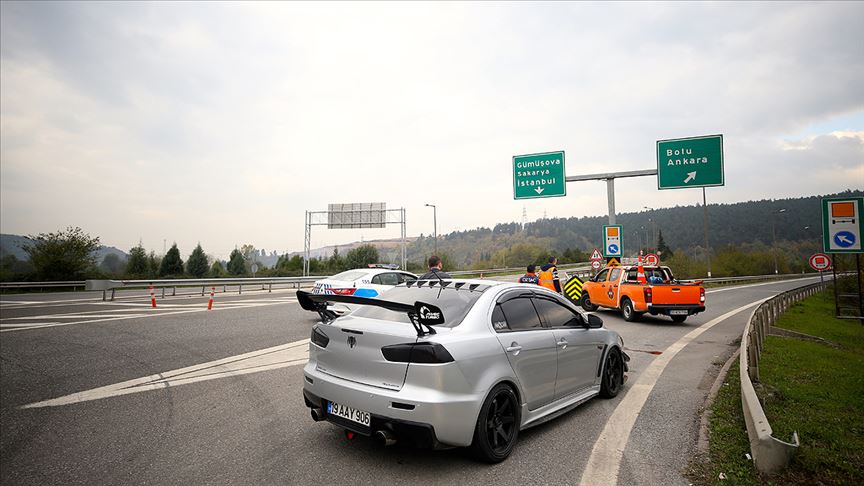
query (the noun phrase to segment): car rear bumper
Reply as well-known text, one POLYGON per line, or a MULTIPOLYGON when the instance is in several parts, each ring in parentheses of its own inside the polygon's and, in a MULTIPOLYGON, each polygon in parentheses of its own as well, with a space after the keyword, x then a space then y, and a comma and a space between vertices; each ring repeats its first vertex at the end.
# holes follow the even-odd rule
POLYGON ((686 311, 687 314, 682 313, 678 315, 692 315, 705 311, 705 305, 692 305, 670 304, 659 304, 661 305, 650 304, 648 307, 648 312, 653 315, 661 314, 664 315, 672 315, 674 311, 686 311))
POLYGON ((379 430, 388 430, 394 433, 398 440, 436 448, 443 446, 470 446, 482 396, 443 393, 442 391, 405 384, 400 391, 385 389, 345 380, 317 371, 311 360, 304 369, 304 401, 309 408, 319 408, 327 420, 339 426, 364 435, 370 435, 379 430), (326 401, 335 402, 370 413, 370 427, 364 427, 339 417, 327 415, 326 401))

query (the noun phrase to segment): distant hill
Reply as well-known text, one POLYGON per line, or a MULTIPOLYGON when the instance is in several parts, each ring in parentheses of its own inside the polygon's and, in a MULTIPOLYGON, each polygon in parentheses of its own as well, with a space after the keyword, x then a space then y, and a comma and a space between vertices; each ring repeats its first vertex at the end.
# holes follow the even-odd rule
MULTIPOLYGON (((25 261, 29 260, 29 256, 23 249, 24 246, 33 244, 33 240, 24 236, 8 234, 0 234, 0 258, 10 254, 16 257, 18 260, 25 261)), ((128 254, 114 247, 106 246, 101 246, 95 253, 97 264, 102 262, 106 255, 111 254, 116 254, 124 263, 128 258, 128 254)))

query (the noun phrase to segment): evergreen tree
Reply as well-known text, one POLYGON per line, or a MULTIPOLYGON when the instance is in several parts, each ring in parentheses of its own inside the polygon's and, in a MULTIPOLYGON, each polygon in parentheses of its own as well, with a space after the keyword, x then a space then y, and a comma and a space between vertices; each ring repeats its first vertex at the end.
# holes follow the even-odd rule
POLYGON ((674 256, 674 252, 667 246, 665 242, 662 234, 662 230, 659 230, 658 233, 657 246, 657 250, 659 255, 661 259, 666 260, 674 256))
POLYGON ((245 265, 245 260, 242 253, 236 248, 231 252, 227 268, 229 275, 241 275, 245 274, 246 270, 245 265))
POLYGON ((147 276, 151 278, 155 278, 158 274, 161 262, 161 257, 160 259, 152 249, 148 257, 148 269, 147 276))
POLYGON ((82 280, 95 270, 96 260, 94 253, 100 246, 98 237, 92 238, 79 227, 65 229, 54 233, 43 233, 36 236, 28 236, 35 243, 23 247, 35 269, 36 277, 41 280, 82 280))
POLYGON ((215 260, 210 268, 210 277, 218 278, 222 278, 226 275, 226 271, 221 261, 215 260))
POLYGON ((176 243, 175 242, 163 258, 159 270, 159 276, 183 276, 183 262, 180 257, 180 253, 176 243))
POLYGON ((378 263, 380 258, 379 253, 376 247, 369 244, 365 244, 351 250, 346 254, 345 260, 348 268, 360 268, 367 267, 367 264, 378 263))
POLYGON ((127 262, 125 274, 129 277, 135 279, 145 278, 148 275, 149 271, 148 261, 146 251, 139 242, 139 245, 130 249, 130 255, 127 262))
POLYGON ((207 258, 199 242, 188 258, 186 265, 186 269, 188 274, 196 278, 202 278, 208 272, 208 267, 207 258))

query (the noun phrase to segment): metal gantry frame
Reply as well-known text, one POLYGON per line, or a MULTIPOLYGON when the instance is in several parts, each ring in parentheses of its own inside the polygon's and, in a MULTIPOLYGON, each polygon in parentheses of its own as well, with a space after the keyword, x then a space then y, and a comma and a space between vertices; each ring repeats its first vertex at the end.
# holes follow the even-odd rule
MULTIPOLYGON (((304 249, 303 276, 309 275, 310 269, 311 235, 311 226, 326 226, 330 225, 328 218, 329 211, 312 211, 306 210, 305 215, 304 249)), ((387 209, 382 211, 385 215, 384 225, 391 224, 399 224, 401 236, 401 268, 405 270, 407 265, 406 242, 406 212, 404 208, 397 209, 387 209)))

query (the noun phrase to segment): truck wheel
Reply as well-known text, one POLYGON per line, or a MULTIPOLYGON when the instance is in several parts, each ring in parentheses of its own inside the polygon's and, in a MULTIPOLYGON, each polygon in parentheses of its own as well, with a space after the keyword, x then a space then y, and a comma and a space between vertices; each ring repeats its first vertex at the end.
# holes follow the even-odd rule
POLYGON ((581 299, 581 305, 583 309, 587 311, 592 312, 597 310, 598 306, 594 305, 590 302, 588 292, 584 293, 581 299))
POLYGON ((686 315, 674 315, 670 316, 673 322, 677 323, 681 323, 685 321, 687 317, 686 315))
POLYGON ((626 321, 631 322, 638 320, 641 316, 642 313, 636 312, 630 299, 626 298, 622 300, 621 308, 623 316, 626 321))

